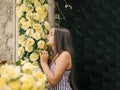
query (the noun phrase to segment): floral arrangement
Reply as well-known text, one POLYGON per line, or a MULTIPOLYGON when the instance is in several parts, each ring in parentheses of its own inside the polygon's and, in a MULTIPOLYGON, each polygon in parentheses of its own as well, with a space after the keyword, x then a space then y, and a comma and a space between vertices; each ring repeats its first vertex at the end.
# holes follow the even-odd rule
POLYGON ((46 35, 47 35, 49 31, 48 14, 48 4, 47 0, 17 0, 16 13, 16 15, 18 18, 17 26, 19 30, 19 44, 18 53, 19 59, 19 63, 20 65, 21 61, 28 61, 34 64, 35 65, 37 65, 39 60, 39 54, 42 50, 46 50, 47 49, 46 40, 45 41, 46 35))
POLYGON ((47 0, 17 0, 16 3, 16 9, 17 23, 17 27, 19 31, 19 40, 18 55, 19 59, 16 63, 16 65, 14 64, 5 64, 1 66, 0 67, 0 90, 47 90, 49 85, 46 79, 46 76, 42 70, 43 69, 39 67, 40 62, 39 61, 40 58, 39 53, 43 50, 47 50, 46 40, 46 35, 47 35, 49 31, 48 14, 48 4, 47 0))
POLYGON ((16 66, 12 64, 8 65, 9 64, 2 65, 0 69, 0 90, 47 90, 49 84, 47 83, 46 76, 41 70, 38 66, 35 66, 29 62, 21 66, 16 66))

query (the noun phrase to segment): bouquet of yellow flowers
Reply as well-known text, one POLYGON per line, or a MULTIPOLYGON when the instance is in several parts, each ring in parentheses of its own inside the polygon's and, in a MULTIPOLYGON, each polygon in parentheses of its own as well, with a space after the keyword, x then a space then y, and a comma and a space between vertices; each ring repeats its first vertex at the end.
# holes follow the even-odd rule
POLYGON ((46 34, 47 36, 49 30, 48 15, 48 4, 47 0, 17 0, 16 13, 17 18, 18 16, 18 21, 17 23, 19 31, 19 43, 18 54, 19 58, 19 63, 21 63, 20 61, 26 61, 26 60, 36 65, 39 63, 37 63, 39 60, 39 54, 42 50, 46 50, 47 49, 46 40, 45 42, 46 34))
POLYGON ((16 66, 12 64, 8 65, 9 64, 2 65, 0 69, 0 90, 46 90, 48 89, 48 85, 50 84, 47 83, 46 76, 41 70, 38 66, 35 66, 29 62, 25 63, 24 65, 20 66, 16 66))
POLYGON ((46 35, 47 35, 49 31, 48 14, 48 4, 47 0, 17 0, 16 3, 16 11, 17 21, 17 25, 19 32, 19 38, 18 55, 19 59, 16 63, 16 65, 14 64, 6 64, 1 66, 0 69, 0 90, 44 90, 48 89, 48 85, 49 85, 46 79, 46 76, 42 70, 43 69, 39 67, 40 61, 38 64, 39 58, 39 53, 43 50, 47 50, 46 40, 46 35))

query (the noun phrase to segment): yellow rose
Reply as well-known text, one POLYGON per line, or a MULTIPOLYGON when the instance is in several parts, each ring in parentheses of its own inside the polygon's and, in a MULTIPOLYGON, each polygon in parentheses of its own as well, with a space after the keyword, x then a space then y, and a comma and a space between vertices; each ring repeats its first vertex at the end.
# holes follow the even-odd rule
POLYGON ((30 26, 30 22, 26 21, 27 22, 22 23, 22 28, 25 30, 29 28, 30 26))
POLYGON ((12 75, 8 78, 15 79, 21 76, 21 74, 20 67, 18 66, 13 66, 13 68, 11 70, 10 75, 12 75))
POLYGON ((38 81, 37 81, 35 86, 36 90, 46 90, 45 87, 45 86, 44 82, 38 81))
POLYGON ((41 40, 37 43, 38 48, 43 49, 44 49, 45 43, 45 41, 41 40))
POLYGON ((48 14, 48 11, 46 11, 41 15, 45 18, 46 18, 48 14))
POLYGON ((43 4, 45 1, 46 0, 41 0, 39 1, 43 4))
POLYGON ((48 11, 48 4, 44 4, 42 7, 44 11, 48 11))
POLYGON ((30 56, 30 60, 33 61, 34 61, 38 60, 39 56, 37 53, 32 53, 30 56))
POLYGON ((26 42, 24 41, 20 42, 19 42, 23 48, 24 47, 25 47, 26 42))
POLYGON ((36 9, 37 13, 41 15, 43 12, 43 11, 42 7, 38 6, 40 7, 36 7, 36 9))
POLYGON ((5 83, 6 80, 4 78, 0 77, 0 88, 6 85, 6 81, 5 83))
POLYGON ((41 3, 39 1, 35 1, 37 2, 34 2, 34 6, 37 7, 41 6, 41 3))
POLYGON ((38 71, 36 72, 34 72, 33 75, 36 79, 42 82, 45 82, 46 81, 46 77, 45 74, 41 73, 43 72, 38 71))
POLYGON ((27 12, 33 12, 34 8, 30 3, 28 6, 27 4, 27 10, 26 8, 27 12))
POLYGON ((39 18, 39 14, 37 13, 33 13, 33 19, 38 20, 39 18))
POLYGON ((29 58, 24 58, 24 60, 21 59, 20 62, 21 60, 21 65, 25 65, 24 64, 29 62, 29 58))
POLYGON ((19 43, 23 42, 25 39, 25 35, 20 35, 19 38, 19 43))
POLYGON ((31 3, 36 3, 38 1, 36 0, 30 0, 31 3))
POLYGON ((13 90, 19 90, 20 88, 21 83, 17 80, 13 81, 12 81, 8 83, 8 86, 13 90))
POLYGON ((24 12, 25 10, 26 12, 26 5, 25 4, 21 4, 20 7, 20 11, 24 12))
POLYGON ((44 40, 46 38, 46 34, 45 33, 41 33, 43 34, 41 35, 44 40))
POLYGON ((34 45, 35 41, 31 38, 28 38, 26 42, 26 45, 30 45, 30 46, 34 45))
POLYGON ((23 16, 20 20, 20 23, 22 23, 26 22, 26 20, 23 16))
POLYGON ((33 27, 37 32, 42 33, 43 30, 41 25, 39 24, 35 24, 33 27))
POLYGON ((16 2, 18 5, 21 4, 21 0, 17 0, 16 2))
POLYGON ((39 24, 34 24, 33 28, 36 29, 42 29, 42 26, 39 24))
POLYGON ((35 84, 35 81, 32 75, 28 74, 27 75, 25 74, 21 79, 22 83, 21 88, 21 90, 34 90, 32 89, 35 84))
POLYGON ((48 22, 46 20, 44 23, 46 29, 49 30, 50 28, 50 26, 48 22))
POLYGON ((38 62, 36 61, 35 61, 31 63, 34 64, 32 65, 39 66, 38 62))
POLYGON ((32 73, 32 72, 34 68, 34 66, 29 62, 27 63, 26 63, 23 65, 22 70, 24 73, 28 74, 32 73))
POLYGON ((44 20, 44 18, 41 14, 38 20, 39 22, 43 22, 44 20))
POLYGON ((16 16, 19 18, 23 16, 23 12, 19 10, 16 10, 16 16))
POLYGON ((40 33, 37 32, 33 34, 32 37, 37 40, 39 40, 41 38, 40 33))
POLYGON ((26 51, 28 52, 32 52, 33 50, 33 46, 27 45, 25 48, 26 51))
POLYGON ((34 20, 33 19, 29 19, 28 21, 31 27, 33 26, 34 22, 34 20))
POLYGON ((28 19, 28 20, 32 19, 33 15, 33 13, 32 12, 28 12, 27 14, 26 12, 26 19, 28 19))
POLYGON ((24 53, 24 48, 23 47, 19 47, 18 50, 18 56, 21 57, 22 57, 22 56, 24 53))
POLYGON ((31 36, 34 34, 34 30, 32 29, 27 29, 26 31, 26 35, 31 36))

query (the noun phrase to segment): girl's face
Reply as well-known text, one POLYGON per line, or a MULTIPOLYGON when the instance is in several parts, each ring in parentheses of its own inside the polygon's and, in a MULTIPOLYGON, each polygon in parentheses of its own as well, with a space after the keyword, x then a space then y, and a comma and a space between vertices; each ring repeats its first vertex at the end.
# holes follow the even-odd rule
POLYGON ((54 47, 54 34, 55 28, 52 28, 49 32, 49 34, 47 36, 47 45, 52 46, 50 47, 54 47))

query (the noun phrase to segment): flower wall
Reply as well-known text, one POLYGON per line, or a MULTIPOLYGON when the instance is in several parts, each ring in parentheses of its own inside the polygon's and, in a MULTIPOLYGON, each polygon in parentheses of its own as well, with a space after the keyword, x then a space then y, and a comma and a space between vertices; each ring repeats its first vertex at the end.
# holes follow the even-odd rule
POLYGON ((16 13, 16 15, 18 18, 17 26, 19 30, 19 45, 18 52, 19 60, 22 61, 28 61, 34 64, 37 64, 37 62, 39 59, 39 54, 42 50, 46 50, 47 48, 46 42, 45 40, 46 36, 48 33, 49 28, 48 17, 48 4, 47 0, 17 0, 16 13))
POLYGON ((17 0, 16 3, 16 11, 17 21, 17 27, 19 31, 19 43, 18 52, 19 60, 15 63, 17 64, 7 64, 0 66, 0 90, 47 90, 49 86, 49 84, 46 79, 46 76, 42 70, 42 68, 40 68, 38 64, 41 62, 38 63, 40 55, 39 57, 39 55, 42 50, 47 50, 46 39, 46 35, 47 35, 49 31, 48 14, 48 4, 47 0, 17 0))
POLYGON ((46 76, 41 70, 39 67, 34 65, 29 62, 21 66, 16 66, 12 64, 8 65, 9 64, 2 65, 0 69, 0 90, 47 90, 47 89, 49 85, 47 82, 46 77, 46 76))

